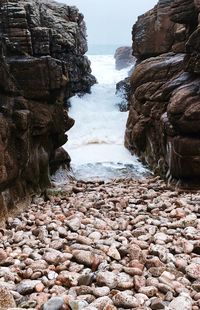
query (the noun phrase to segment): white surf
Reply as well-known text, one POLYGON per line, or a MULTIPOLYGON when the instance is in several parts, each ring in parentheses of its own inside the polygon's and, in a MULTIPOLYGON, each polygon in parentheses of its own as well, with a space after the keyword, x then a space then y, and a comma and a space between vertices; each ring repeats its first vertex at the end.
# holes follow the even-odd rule
POLYGON ((91 90, 91 94, 87 94, 81 97, 75 96, 70 100, 71 106, 69 114, 75 121, 75 125, 68 133, 68 142, 64 147, 68 152, 72 160, 71 164, 74 175, 78 179, 106 179, 126 177, 142 177, 146 172, 145 167, 141 164, 136 156, 132 156, 128 150, 124 146, 124 136, 128 112, 119 112, 119 105, 121 101, 121 97, 116 95, 116 83, 126 77, 130 68, 119 71, 115 70, 115 61, 113 55, 90 55, 89 58, 91 62, 92 74, 97 78, 98 84, 94 85, 91 90))

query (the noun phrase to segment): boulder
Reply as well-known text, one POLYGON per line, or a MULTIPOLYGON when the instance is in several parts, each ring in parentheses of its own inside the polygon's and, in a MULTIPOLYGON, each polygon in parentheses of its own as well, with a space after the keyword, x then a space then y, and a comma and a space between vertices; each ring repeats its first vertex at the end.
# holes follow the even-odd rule
POLYGON ((132 54, 132 48, 127 46, 123 47, 121 47, 117 48, 114 55, 115 61, 115 66, 117 70, 120 70, 128 67, 134 64, 135 60, 135 59, 132 54))

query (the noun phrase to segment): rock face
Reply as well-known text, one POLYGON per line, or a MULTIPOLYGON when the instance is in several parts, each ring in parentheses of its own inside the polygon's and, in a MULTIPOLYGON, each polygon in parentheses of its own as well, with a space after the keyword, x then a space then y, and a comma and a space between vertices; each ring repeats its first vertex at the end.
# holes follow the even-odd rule
POLYGON ((155 8, 151 10, 145 14, 139 17, 137 22, 133 27, 132 36, 133 34, 133 50, 134 54, 137 58, 142 59, 149 57, 156 56, 163 53, 169 52, 174 41, 175 24, 170 20, 169 11, 170 3, 174 1, 168 0, 160 0, 155 8))
POLYGON ((125 144, 128 149, 138 154, 142 160, 149 164, 152 169, 158 173, 174 180, 178 180, 183 184, 199 183, 200 175, 200 97, 199 93, 200 87, 200 48, 198 18, 200 7, 199 1, 187 0, 160 0, 154 9, 139 17, 133 28, 133 53, 138 59, 137 66, 131 77, 130 109, 125 138, 125 144))
POLYGON ((69 118, 64 106, 65 101, 75 93, 89 91, 91 85, 95 83, 95 79, 91 74, 89 61, 84 55, 87 49, 85 26, 83 15, 79 13, 77 8, 56 3, 51 1, 29 0, 23 1, 14 0, 10 1, 1 1, 0 10, 0 130, 0 216, 5 215, 7 211, 30 194, 39 191, 49 184, 49 176, 50 170, 55 169, 60 164, 69 164, 70 159, 68 155, 61 147, 67 140, 65 132, 73 126, 74 121, 69 118))
POLYGON ((135 59, 132 54, 132 47, 128 47, 126 46, 124 47, 119 47, 115 52, 114 59, 115 57, 115 66, 117 70, 120 70, 130 66, 134 64, 135 60, 135 59))

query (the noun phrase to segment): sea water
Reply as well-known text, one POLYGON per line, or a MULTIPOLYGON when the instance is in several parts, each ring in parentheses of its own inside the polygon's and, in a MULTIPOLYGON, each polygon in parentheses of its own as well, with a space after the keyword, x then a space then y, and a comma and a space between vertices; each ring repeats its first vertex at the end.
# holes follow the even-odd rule
POLYGON ((93 54, 88 55, 91 62, 92 73, 97 79, 98 83, 93 86, 90 93, 83 96, 75 96, 70 100, 71 106, 69 114, 75 121, 75 125, 68 133, 68 141, 64 147, 67 151, 72 159, 71 164, 73 174, 76 178, 85 180, 96 179, 106 180, 115 178, 132 177, 140 177, 144 176, 147 170, 139 161, 136 156, 132 156, 128 150, 124 146, 124 137, 128 112, 120 112, 119 105, 122 100, 120 94, 116 95, 116 83, 128 76, 128 72, 131 67, 118 71, 115 68, 115 60, 113 54, 105 54, 105 47, 104 54, 98 54, 96 48, 93 54))

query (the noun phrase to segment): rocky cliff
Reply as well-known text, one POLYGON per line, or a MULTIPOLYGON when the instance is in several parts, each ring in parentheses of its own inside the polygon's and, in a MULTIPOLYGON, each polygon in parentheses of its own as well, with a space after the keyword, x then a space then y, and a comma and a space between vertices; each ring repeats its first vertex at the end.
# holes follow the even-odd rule
POLYGON ((67 140, 65 132, 73 126, 74 121, 68 117, 65 107, 66 100, 75 93, 86 92, 95 81, 94 77, 90 73, 90 64, 84 54, 87 50, 86 29, 82 14, 80 14, 76 7, 71 7, 51 1, 35 0, 14 0, 8 1, 0 0, 0 7, 0 214, 5 215, 8 210, 26 201, 31 193, 39 191, 48 185, 50 171, 55 169, 60 164, 69 164, 70 159, 68 155, 61 147, 67 140))
POLYGON ((154 9, 139 17, 133 28, 133 53, 138 59, 136 68, 131 77, 130 109, 125 138, 125 144, 128 149, 138 154, 155 172, 174 180, 178 180, 183 184, 200 183, 200 61, 199 19, 200 1, 190 0, 160 0, 154 9))

